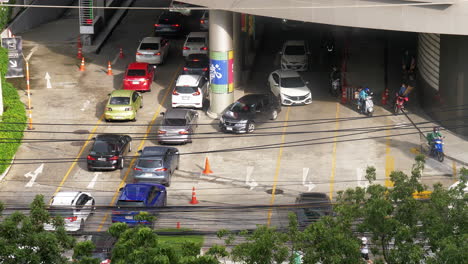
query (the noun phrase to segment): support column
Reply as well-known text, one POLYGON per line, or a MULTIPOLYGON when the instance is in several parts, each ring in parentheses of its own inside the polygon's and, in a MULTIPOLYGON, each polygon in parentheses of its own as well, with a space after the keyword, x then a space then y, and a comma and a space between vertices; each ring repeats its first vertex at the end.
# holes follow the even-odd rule
POLYGON ((233 23, 232 13, 228 11, 216 10, 210 10, 209 28, 210 60, 210 80, 211 84, 210 93, 210 106, 207 112, 207 115, 212 118, 218 118, 220 113, 230 104, 234 101, 234 83, 233 63, 234 58, 233 45, 233 40, 232 36, 233 32, 232 21, 233 23))
POLYGON ((234 73, 234 88, 240 87, 241 67, 243 53, 242 46, 242 41, 240 16, 241 17, 240 13, 234 12, 233 15, 233 41, 234 59, 234 63, 233 67, 234 73))

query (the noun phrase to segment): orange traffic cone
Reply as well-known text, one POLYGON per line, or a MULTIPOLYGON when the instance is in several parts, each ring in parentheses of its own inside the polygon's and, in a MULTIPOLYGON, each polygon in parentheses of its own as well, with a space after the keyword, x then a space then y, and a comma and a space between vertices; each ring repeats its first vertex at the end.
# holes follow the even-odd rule
POLYGON ((78 48, 78 52, 77 57, 78 59, 82 59, 83 57, 82 52, 82 48, 80 45, 78 48))
POLYGON ((194 186, 192 189, 192 198, 190 202, 188 203, 193 204, 197 204, 199 203, 196 197, 195 188, 194 186))
POLYGON ((84 57, 82 57, 81 64, 79 70, 81 71, 85 71, 85 61, 84 57))
POLYGON ((111 66, 111 62, 109 60, 108 62, 108 66, 107 75, 113 75, 111 66))
POLYGON ((120 50, 119 58, 124 58, 123 50, 121 47, 120 50))
POLYGON ((210 174, 214 172, 211 170, 208 158, 206 157, 205 163, 205 167, 202 173, 205 174, 210 174))

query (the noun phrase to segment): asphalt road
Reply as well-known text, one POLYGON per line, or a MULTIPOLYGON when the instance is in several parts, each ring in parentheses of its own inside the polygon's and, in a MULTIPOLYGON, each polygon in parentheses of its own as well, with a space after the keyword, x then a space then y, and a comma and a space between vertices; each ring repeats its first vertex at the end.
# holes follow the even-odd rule
MULTIPOLYGON (((366 185, 364 174, 367 166, 376 166, 378 182, 391 186, 388 173, 393 170, 410 171, 420 139, 404 116, 394 116, 385 108, 377 106, 374 118, 364 117, 358 114, 352 105, 343 105, 327 93, 330 64, 322 54, 321 42, 324 32, 331 30, 336 34, 337 50, 340 54, 346 42, 351 52, 348 63, 355 85, 368 85, 377 90, 383 87, 383 44, 378 32, 351 30, 311 24, 295 30, 282 31, 279 20, 265 18, 266 24, 264 39, 255 63, 251 80, 243 87, 246 93, 267 92, 266 79, 269 73, 279 67, 277 53, 285 39, 308 39, 311 49, 311 70, 300 74, 309 81, 314 103, 306 106, 284 107, 277 120, 259 127, 252 135, 233 135, 220 133, 217 128, 217 121, 209 119, 202 110, 198 134, 192 144, 177 146, 181 154, 180 170, 174 172, 172 185, 168 189, 168 206, 188 206, 194 186, 200 206, 218 206, 226 208, 197 210, 196 206, 182 212, 167 211, 160 214, 156 227, 175 227, 177 221, 183 226, 198 230, 206 230, 254 228, 258 224, 286 225, 287 210, 265 209, 231 209, 240 205, 292 204, 299 193, 309 191, 326 192, 332 199, 340 189, 366 185), (205 158, 208 158, 214 174, 202 175, 205 158)), ((181 52, 182 39, 171 40, 171 52, 165 64, 157 68, 152 92, 144 94, 144 107, 138 114, 138 121, 134 123, 106 123, 101 119, 108 92, 121 87, 121 82, 126 65, 134 60, 134 53, 141 38, 152 34, 154 21, 160 11, 130 10, 103 47, 100 54, 86 55, 86 72, 78 72, 76 55, 77 17, 73 11, 62 19, 23 34, 25 50, 29 51, 36 47, 31 57, 34 121, 45 125, 35 125, 35 130, 25 132, 25 142, 19 149, 16 159, 33 159, 13 166, 0 185, 0 197, 10 207, 26 206, 36 194, 43 194, 47 201, 55 192, 69 190, 91 191, 100 209, 86 222, 86 231, 103 231, 111 224, 108 207, 114 204, 119 188, 132 181, 130 168, 134 164, 137 149, 157 144, 155 137, 160 119, 160 113, 170 106, 170 92, 183 64, 181 52), (132 144, 133 150, 127 158, 124 171, 87 172, 85 159, 90 146, 87 141, 94 133, 126 133, 135 138, 132 144), (52 77, 53 88, 47 90, 43 77, 47 71, 52 77), (106 76, 107 61, 112 61, 114 76, 106 76), (49 143, 31 143, 28 139, 51 139, 49 143), (125 58, 119 59, 119 48, 124 50, 125 58), (63 25, 70 25, 65 31, 63 25)), ((428 160, 429 180, 445 180, 453 171, 450 163, 440 163, 428 160)), ((135 2, 135 6, 152 6, 154 1, 143 0, 135 2)), ((197 17, 191 17, 192 28, 197 28, 197 17)), ((243 91, 236 91, 236 95, 242 95, 243 91)))

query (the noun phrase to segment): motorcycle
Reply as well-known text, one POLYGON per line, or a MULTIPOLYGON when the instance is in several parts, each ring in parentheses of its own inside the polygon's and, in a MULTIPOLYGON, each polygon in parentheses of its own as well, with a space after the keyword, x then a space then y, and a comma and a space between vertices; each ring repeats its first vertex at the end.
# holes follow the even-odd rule
POLYGON ((430 155, 435 158, 440 162, 443 162, 444 158, 443 145, 442 138, 438 137, 440 138, 435 138, 433 141, 432 147, 430 150, 430 155))
POLYGON ((338 78, 334 80, 331 80, 331 91, 332 95, 336 97, 339 96, 340 92, 340 84, 341 86, 340 79, 338 78))
POLYGON ((399 94, 396 94, 396 98, 394 106, 394 114, 397 114, 401 112, 404 108, 404 102, 406 102, 408 101, 408 97, 397 95, 399 94))
MULTIPOLYGON (((363 114, 367 115, 368 117, 372 117, 374 108, 374 104, 372 98, 373 93, 372 93, 368 96, 367 96, 364 102, 364 106, 365 108, 363 110, 363 114)), ((358 111, 360 110, 361 106, 358 100, 358 108, 357 106, 358 111)))

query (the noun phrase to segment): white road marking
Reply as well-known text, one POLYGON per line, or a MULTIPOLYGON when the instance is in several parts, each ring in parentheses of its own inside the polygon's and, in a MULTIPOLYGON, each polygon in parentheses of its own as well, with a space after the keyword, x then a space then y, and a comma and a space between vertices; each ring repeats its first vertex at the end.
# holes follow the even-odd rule
POLYGON ((27 187, 32 187, 34 183, 37 178, 38 175, 43 172, 44 164, 42 164, 33 172, 29 172, 24 175, 25 177, 29 178, 29 177, 31 178, 29 182, 24 186, 27 187))
POLYGON ((357 184, 360 187, 367 188, 369 184, 369 182, 362 176, 364 176, 364 172, 363 168, 356 168, 357 184))
POLYGON ((212 176, 206 176, 208 175, 201 174, 200 177, 200 179, 204 179, 213 180, 216 178, 212 176))
POLYGON ((46 88, 50 89, 51 87, 52 89, 51 80, 50 82, 51 78, 48 72, 47 71, 44 78, 46 79, 46 88))
POLYGON ((249 186, 250 188, 250 190, 252 190, 259 185, 258 184, 253 178, 251 180, 251 178, 254 168, 253 166, 248 166, 246 169, 246 179, 245 184, 249 186))
POLYGON ((96 172, 95 171, 94 176, 91 181, 88 185, 87 188, 90 189, 94 189, 95 184, 99 175, 103 173, 101 172, 96 172))
POLYGON ((309 180, 307 184, 306 185, 307 176, 308 178, 309 168, 303 168, 303 176, 302 183, 304 187, 307 187, 309 192, 317 186, 314 184, 309 180))
POLYGON ((89 100, 86 100, 83 105, 83 107, 79 110, 83 111, 89 106, 90 102, 89 100))
POLYGON ((215 181, 226 182, 233 182, 233 180, 231 179, 217 178, 216 177, 215 181))
POLYGON ((34 46, 31 50, 29 54, 26 56, 25 60, 28 61, 29 61, 29 60, 34 52, 39 48, 36 46, 34 46))

